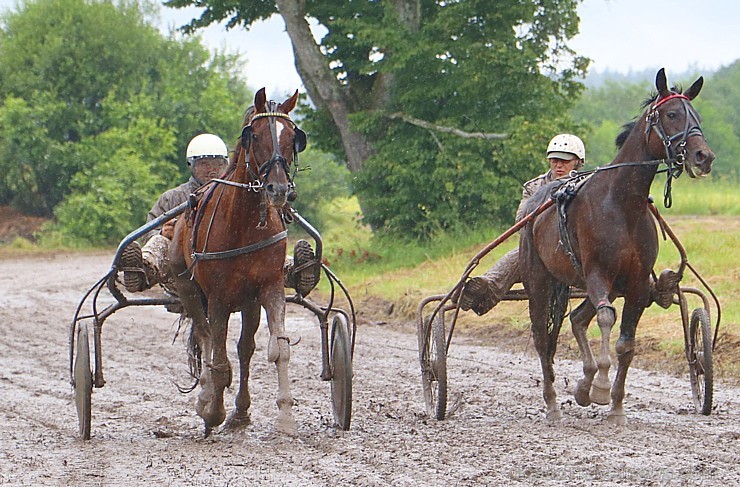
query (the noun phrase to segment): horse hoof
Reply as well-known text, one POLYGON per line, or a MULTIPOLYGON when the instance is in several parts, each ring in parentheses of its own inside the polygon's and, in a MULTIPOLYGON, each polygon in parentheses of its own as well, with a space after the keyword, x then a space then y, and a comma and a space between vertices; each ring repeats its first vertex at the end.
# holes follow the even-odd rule
POLYGON ((607 417, 607 422, 612 425, 619 426, 624 426, 628 423, 626 415, 624 413, 620 413, 610 412, 607 417))
POLYGON ((232 412, 227 419, 224 424, 223 429, 237 429, 245 427, 251 424, 251 419, 249 413, 243 414, 237 414, 234 412, 232 412))
POLYGON ((550 411, 546 413, 546 420, 549 422, 554 423, 559 421, 562 420, 563 416, 562 411, 559 409, 555 409, 557 410, 550 411))
POLYGON ((576 389, 574 393, 574 397, 578 405, 584 407, 591 405, 591 399, 589 395, 589 386, 585 384, 583 380, 579 380, 576 389))
POLYGON ((592 402, 598 405, 608 405, 610 401, 610 389, 608 388, 605 389, 597 386, 596 384, 592 385, 589 397, 592 402))
POLYGON ((288 435, 296 435, 297 431, 297 425, 295 421, 292 416, 286 416, 280 415, 276 422, 276 428, 280 433, 288 435))

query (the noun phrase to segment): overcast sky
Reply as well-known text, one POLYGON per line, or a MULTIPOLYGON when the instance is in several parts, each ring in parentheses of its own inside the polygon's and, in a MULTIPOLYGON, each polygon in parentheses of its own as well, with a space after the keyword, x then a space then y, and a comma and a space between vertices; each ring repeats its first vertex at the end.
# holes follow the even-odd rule
MULTIPOLYGON (((671 72, 682 72, 694 67, 699 70, 714 69, 728 65, 740 57, 740 0, 585 0, 579 7, 580 33, 570 44, 578 54, 592 58, 591 71, 614 71, 623 73, 665 67, 669 77, 671 72)), ((219 26, 210 27, 202 36, 209 47, 243 52, 247 61, 247 82, 253 88, 268 87, 268 91, 288 92, 297 89, 304 91, 293 66, 292 49, 281 18, 273 17, 270 21, 257 24, 248 33, 242 30, 227 32, 219 26)), ((180 25, 190 19, 199 9, 174 10, 162 9, 163 25, 180 25)))
MULTIPOLYGON (((692 68, 700 70, 713 69, 728 65, 740 57, 740 0, 586 0, 579 6, 580 34, 569 44, 580 54, 592 59, 591 70, 602 72, 607 70, 625 73, 663 67, 667 68, 669 79, 671 72, 682 72, 692 68)), ((213 26, 202 32, 203 41, 209 48, 241 53, 246 61, 246 78, 250 88, 268 87, 268 96, 290 93, 296 89, 304 90, 294 68, 292 49, 281 18, 273 17, 270 21, 257 24, 248 32, 240 29, 227 32, 222 26, 213 26)), ((167 9, 162 7, 160 27, 164 30, 182 25, 198 14, 200 9, 167 9)), ((0 0, 0 8, 4 9, 14 6, 16 0, 0 0)))

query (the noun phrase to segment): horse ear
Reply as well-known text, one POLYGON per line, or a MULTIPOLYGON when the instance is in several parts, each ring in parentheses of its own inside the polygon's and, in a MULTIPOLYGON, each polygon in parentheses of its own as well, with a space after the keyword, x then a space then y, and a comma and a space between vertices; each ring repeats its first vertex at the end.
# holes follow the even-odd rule
POLYGON ((693 100, 700 92, 703 85, 703 77, 700 77, 691 85, 692 86, 683 93, 689 100, 693 100))
POLYGON ((296 90, 293 96, 285 100, 280 106, 282 112, 286 114, 290 113, 295 107, 297 102, 298 96, 298 90, 296 90))
POLYGON ((267 111, 266 106, 266 96, 265 89, 263 86, 255 95, 254 104, 256 113, 264 113, 267 111))
POLYGON ((667 96, 671 93, 670 92, 667 86, 667 81, 664 68, 661 68, 658 72, 656 76, 656 87, 658 91, 660 98, 667 96))

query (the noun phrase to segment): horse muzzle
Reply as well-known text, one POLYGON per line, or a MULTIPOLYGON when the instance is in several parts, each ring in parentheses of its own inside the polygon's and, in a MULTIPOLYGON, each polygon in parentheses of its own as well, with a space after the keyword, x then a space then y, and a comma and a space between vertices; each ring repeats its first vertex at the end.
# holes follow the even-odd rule
POLYGON ((271 206, 278 207, 282 207, 287 203, 289 191, 291 190, 291 186, 289 183, 277 182, 268 182, 264 186, 268 201, 271 206))
POLYGON ((714 153, 705 145, 698 148, 693 151, 689 151, 689 157, 687 157, 684 167, 689 176, 693 178, 702 177, 706 176, 711 172, 712 164, 715 159, 714 153))

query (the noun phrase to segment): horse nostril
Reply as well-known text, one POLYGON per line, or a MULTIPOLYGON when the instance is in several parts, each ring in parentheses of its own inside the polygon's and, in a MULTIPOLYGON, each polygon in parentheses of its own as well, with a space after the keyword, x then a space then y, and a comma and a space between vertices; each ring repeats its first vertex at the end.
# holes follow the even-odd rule
POLYGON ((696 161, 701 164, 710 164, 714 159, 714 155, 711 151, 699 150, 698 150, 696 154, 696 161))
POLYGON ((696 165, 703 170, 704 174, 710 173, 711 169, 711 165, 715 158, 715 156, 712 151, 708 150, 698 150, 695 155, 696 165))

